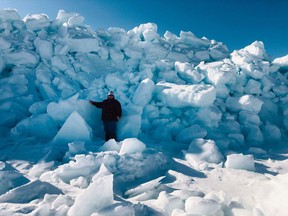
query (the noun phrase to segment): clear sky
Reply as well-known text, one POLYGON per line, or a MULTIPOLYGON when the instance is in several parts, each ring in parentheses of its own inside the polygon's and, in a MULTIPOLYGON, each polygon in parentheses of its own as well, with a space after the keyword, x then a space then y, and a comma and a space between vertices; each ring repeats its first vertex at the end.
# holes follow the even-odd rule
POLYGON ((106 29, 110 27, 121 27, 127 31, 143 23, 152 22, 158 24, 158 32, 162 37, 166 30, 167 30, 179 36, 180 30, 193 32, 198 37, 205 37, 219 41, 227 45, 230 51, 242 48, 257 40, 263 41, 267 52, 274 57, 280 57, 288 54, 288 0, 183 0, 78 0, 0 0, 0 8, 16 8, 23 19, 26 14, 39 13, 47 14, 52 21, 56 18, 59 9, 63 9, 68 12, 77 12, 86 18, 85 23, 91 26, 95 29, 102 28, 106 29))

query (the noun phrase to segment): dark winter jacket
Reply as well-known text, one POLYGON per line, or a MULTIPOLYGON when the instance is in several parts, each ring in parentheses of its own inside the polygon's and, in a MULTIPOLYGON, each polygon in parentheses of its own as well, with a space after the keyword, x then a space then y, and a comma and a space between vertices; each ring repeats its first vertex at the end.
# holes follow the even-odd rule
POLYGON ((102 114, 101 119, 104 121, 118 121, 117 117, 120 118, 121 118, 122 114, 122 110, 120 102, 114 98, 112 99, 105 99, 105 100, 101 102, 97 102, 91 101, 91 104, 97 107, 102 109, 102 114))

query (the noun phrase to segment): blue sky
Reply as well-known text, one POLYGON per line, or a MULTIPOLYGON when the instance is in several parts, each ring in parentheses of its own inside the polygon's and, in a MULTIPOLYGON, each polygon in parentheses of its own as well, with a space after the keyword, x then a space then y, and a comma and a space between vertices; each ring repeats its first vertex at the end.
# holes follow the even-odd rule
POLYGON ((86 18, 85 23, 92 26, 95 29, 113 27, 119 27, 123 28, 127 31, 143 23, 152 22, 158 24, 158 32, 162 37, 166 30, 179 35, 180 31, 191 31, 198 37, 205 37, 219 41, 227 45, 230 51, 242 48, 257 40, 263 41, 267 52, 274 57, 284 56, 288 54, 288 1, 284 0, 199 0, 147 0, 143 1, 131 0, 0 0, 0 8, 12 7, 17 9, 22 18, 29 13, 44 13, 48 15, 51 21, 55 19, 59 9, 63 9, 68 12, 77 12, 86 18))

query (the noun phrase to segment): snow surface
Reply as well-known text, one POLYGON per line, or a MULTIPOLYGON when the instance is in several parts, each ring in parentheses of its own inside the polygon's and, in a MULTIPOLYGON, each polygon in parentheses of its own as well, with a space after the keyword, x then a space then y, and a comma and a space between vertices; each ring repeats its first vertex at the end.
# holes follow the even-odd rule
POLYGON ((288 136, 288 66, 287 55, 273 60, 266 52, 263 42, 256 41, 240 50, 230 52, 223 43, 195 36, 192 32, 180 32, 179 36, 167 31, 162 38, 157 32, 157 25, 152 23, 143 24, 128 31, 117 27, 94 30, 84 23, 85 18, 77 13, 71 13, 60 10, 55 20, 50 20, 46 14, 29 14, 22 19, 15 9, 0 10, 0 144, 0 215, 110 215, 171 215, 175 216, 186 215, 256 215, 287 215, 288 208, 286 203, 288 191, 288 136), (100 110, 90 105, 88 100, 99 101, 105 99, 110 89, 114 91, 116 98, 122 103, 123 115, 117 126, 118 141, 112 140, 105 142, 100 110))

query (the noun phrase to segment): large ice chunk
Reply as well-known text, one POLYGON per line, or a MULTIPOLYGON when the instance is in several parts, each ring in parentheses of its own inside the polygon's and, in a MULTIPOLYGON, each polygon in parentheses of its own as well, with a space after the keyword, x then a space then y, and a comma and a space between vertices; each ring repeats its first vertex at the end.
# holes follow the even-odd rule
POLYGON ((153 81, 150 79, 148 78, 142 81, 141 81, 133 96, 133 102, 137 105, 144 107, 147 103, 148 104, 152 97, 155 86, 153 81))
POLYGON ((288 69, 288 55, 278 58, 274 59, 272 63, 279 66, 281 69, 288 69))
POLYGON ((86 38, 76 39, 66 38, 64 39, 59 39, 59 42, 65 44, 69 46, 71 51, 78 52, 88 53, 91 52, 96 52, 100 49, 99 44, 99 43, 98 39, 94 38, 86 38))
POLYGON ((127 154, 131 154, 139 152, 141 153, 142 152, 146 149, 146 145, 142 142, 136 138, 126 138, 122 143, 121 148, 119 154, 122 155, 127 154))
POLYGON ((47 83, 42 83, 38 85, 38 89, 41 96, 43 100, 55 100, 59 97, 58 96, 54 87, 51 85, 47 83))
POLYGON ((250 45, 245 47, 244 50, 245 51, 254 56, 261 58, 263 58, 266 53, 263 42, 261 41, 256 41, 254 42, 250 45))
POLYGON ((23 20, 26 24, 27 29, 31 30, 32 31, 37 31, 50 26, 50 22, 48 16, 45 14, 31 14, 33 15, 29 15, 25 16, 23 20))
POLYGON ((118 88, 124 86, 126 86, 128 84, 128 80, 123 79, 121 76, 121 74, 117 73, 111 73, 107 74, 107 75, 105 79, 105 82, 108 87, 112 89, 118 88))
POLYGON ((198 113, 197 112, 197 117, 198 121, 205 125, 209 127, 218 127, 218 123, 221 121, 222 113, 217 106, 213 106, 211 107, 207 107, 200 109, 198 113))
MULTIPOLYGON (((11 42, 6 40, 7 39, 5 39, 1 37, 0 38, 0 50, 2 50, 9 49, 11 46, 11 42)), ((1 66, 0 68, 2 68, 1 66)))
POLYGON ((42 69, 40 68, 36 70, 36 75, 37 81, 41 82, 42 83, 51 83, 52 77, 52 75, 48 69, 42 69))
POLYGON ((182 63, 176 60, 175 65, 175 69, 177 72, 179 77, 180 77, 186 81, 194 83, 199 83, 201 81, 205 78, 205 75, 201 73, 200 73, 196 70, 195 70, 193 65, 186 63, 188 62, 182 63))
POLYGON ((253 80, 255 79, 250 79, 247 84, 245 88, 245 92, 248 94, 258 94, 258 95, 262 92, 261 87, 261 83, 257 81, 253 80))
POLYGON ((157 25, 153 23, 145 23, 147 24, 142 24, 138 27, 133 28, 132 30, 128 31, 128 35, 138 36, 139 40, 141 35, 142 37, 146 40, 144 41, 152 41, 158 38, 159 37, 157 33, 157 25))
POLYGON ((265 139, 270 142, 277 142, 281 141, 281 130, 275 125, 273 125, 268 122, 267 122, 266 126, 265 124, 264 133, 265 139))
POLYGON ((230 53, 229 52, 227 47, 220 42, 219 43, 213 40, 212 39, 212 44, 213 44, 211 48, 209 48, 209 54, 211 58, 216 60, 220 59, 224 59, 228 57, 230 53))
POLYGON ((143 49, 142 51, 141 47, 129 45, 129 44, 124 48, 125 54, 125 55, 131 58, 136 59, 141 59, 143 55, 143 49))
POLYGON ((74 26, 78 26, 82 25, 85 19, 84 17, 79 14, 78 14, 74 15, 75 16, 69 18, 68 22, 68 26, 70 27, 74 26))
MULTIPOLYGON (((121 140, 125 139, 126 138, 136 137, 139 135, 141 127, 141 112, 133 113, 128 113, 131 114, 127 116, 126 113, 126 108, 123 107, 124 115, 119 122, 117 126, 117 137, 121 140)), ((132 110, 128 110, 129 112, 132 110)), ((133 109, 132 112, 134 112, 133 109)))
POLYGON ((113 174, 110 173, 105 166, 106 165, 101 165, 99 172, 93 177, 93 181, 87 189, 83 190, 83 192, 76 197, 75 202, 68 212, 68 216, 80 216, 78 215, 88 216, 93 214, 100 210, 113 204, 113 174))
POLYGON ((68 26, 71 27, 77 25, 81 25, 85 19, 80 14, 71 12, 73 13, 66 12, 63 10, 59 10, 59 11, 56 18, 56 23, 60 24, 67 23, 68 26))
POLYGON ((208 85, 201 84, 197 85, 176 85, 176 84, 160 82, 157 85, 158 96, 163 103, 168 106, 173 107, 179 108, 184 107, 206 107, 212 105, 216 98, 216 91, 213 85, 208 85))
POLYGON ((112 46, 119 50, 123 49, 127 44, 129 41, 129 39, 125 30, 121 28, 114 27, 110 27, 109 29, 108 27, 108 32, 110 33, 109 42, 112 46))
POLYGON ((241 112, 240 110, 239 116, 239 120, 238 120, 243 126, 247 127, 251 125, 253 125, 260 126, 261 122, 261 121, 258 115, 252 112, 243 110, 241 112))
POLYGON ((273 92, 278 96, 285 96, 288 92, 288 88, 286 84, 280 84, 273 87, 273 92))
POLYGON ((47 40, 42 40, 38 38, 36 38, 34 42, 34 43, 39 54, 41 58, 46 59, 47 59, 47 60, 51 58, 53 54, 53 47, 51 42, 47 40))
POLYGON ((207 134, 207 130, 198 125, 193 125, 180 131, 177 135, 175 139, 176 139, 176 141, 187 143, 191 143, 192 140, 198 138, 204 138, 207 134))
POLYGON ((263 103, 261 100, 256 97, 252 95, 243 95, 245 96, 237 97, 228 97, 226 103, 227 108, 232 110, 233 111, 237 111, 244 110, 249 111, 256 114, 260 112, 262 107, 263 103))
POLYGON ((122 62, 124 58, 124 54, 113 47, 112 47, 108 50, 110 51, 109 54, 110 52, 110 57, 113 61, 118 63, 122 63, 122 62))
POLYGON ((67 143, 75 141, 90 141, 92 137, 92 130, 90 127, 82 117, 77 111, 74 111, 68 118, 57 134, 54 138, 54 142, 59 143, 59 142, 63 142, 67 143))
POLYGON ((58 103, 54 102, 49 103, 47 107, 47 113, 60 125, 62 125, 73 111, 77 111, 87 122, 92 127, 96 125, 94 124, 101 124, 101 120, 100 119, 101 113, 100 115, 101 110, 100 109, 96 109, 92 106, 85 100, 78 99, 79 95, 80 94, 77 94, 65 100, 59 100, 59 102, 58 103))
POLYGON ((21 16, 18 14, 16 9, 1 9, 0 12, 0 20, 14 21, 21 20, 21 16))
POLYGON ((24 107, 17 103, 13 102, 1 102, 0 109, 0 120, 1 118, 0 125, 2 126, 4 125, 9 127, 13 127, 18 122, 22 119, 26 118, 28 114, 26 109, 24 107))
POLYGON ((195 54, 195 58, 196 56, 197 60, 202 61, 209 61, 210 59, 209 51, 203 50, 199 51, 198 50, 195 54))
POLYGON ((188 31, 189 32, 181 31, 180 34, 180 42, 182 42, 190 45, 191 47, 196 48, 201 48, 206 47, 207 49, 210 45, 210 41, 205 38, 201 39, 195 36, 192 32, 188 31))
POLYGON ((264 137, 262 132, 258 126, 254 125, 251 125, 246 128, 245 127, 246 137, 247 142, 252 144, 253 142, 253 145, 259 145, 264 142, 264 137))
POLYGON ((210 67, 212 68, 207 68, 206 75, 208 81, 213 84, 217 86, 217 85, 222 84, 222 85, 227 83, 231 81, 234 76, 234 74, 230 72, 232 71, 226 71, 219 69, 221 68, 216 68, 210 67))
POLYGON ((18 51, 20 52, 16 52, 10 53, 4 56, 4 58, 6 62, 6 64, 15 65, 23 65, 27 67, 33 67, 37 64, 39 60, 38 56, 37 56, 31 52, 25 51, 18 51))
POLYGON ((158 28, 156 24, 152 23, 148 23, 144 24, 141 24, 139 28, 143 28, 143 36, 146 41, 152 41, 158 38, 160 36, 157 33, 157 28, 158 28))
MULTIPOLYGON (((166 59, 169 61, 173 62, 178 61, 187 63, 185 62, 189 62, 189 57, 194 54, 190 54, 190 53, 188 55, 184 55, 186 54, 174 51, 170 51, 167 56, 166 59)), ((192 53, 193 53, 192 49, 190 52, 192 53)))
POLYGON ((105 143, 100 149, 100 150, 107 151, 119 151, 120 149, 120 145, 113 139, 108 140, 110 141, 105 142, 105 143))
POLYGON ((68 60, 65 56, 61 56, 58 55, 54 56, 50 59, 51 63, 51 69, 56 72, 61 72, 65 71, 69 69, 69 65, 70 65, 68 60))
POLYGON ((47 114, 41 114, 39 115, 35 115, 29 118, 23 120, 18 123, 11 131, 11 133, 15 135, 30 136, 49 138, 55 136, 58 130, 58 126, 54 120, 47 114))
POLYGON ((253 171, 255 170, 254 159, 253 155, 234 154, 233 154, 227 156, 227 160, 225 163, 225 167, 229 168, 238 169, 242 169, 246 170, 253 171))
POLYGON ((26 90, 24 91, 18 91, 17 87, 20 87, 21 89, 25 88, 25 84, 26 85, 29 83, 25 76, 26 75, 20 74, 15 74, 15 75, 4 78, 3 77, 0 81, 1 87, 5 89, 9 89, 9 86, 4 86, 7 85, 15 85, 14 88, 13 87, 15 93, 22 94, 26 92, 26 90), (17 86, 18 85, 20 86, 17 86))

